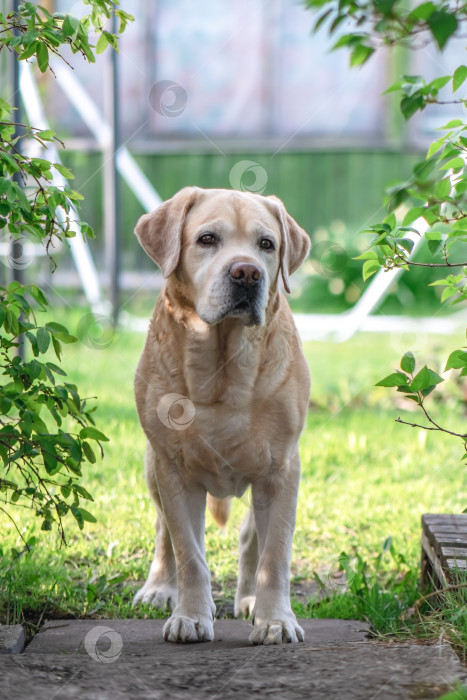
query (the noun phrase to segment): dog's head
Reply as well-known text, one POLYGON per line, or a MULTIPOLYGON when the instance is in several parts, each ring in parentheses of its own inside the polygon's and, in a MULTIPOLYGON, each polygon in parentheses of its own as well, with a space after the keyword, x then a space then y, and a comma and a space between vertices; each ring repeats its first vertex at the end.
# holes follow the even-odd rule
POLYGON ((279 199, 245 192, 217 189, 207 190, 187 186, 151 213, 141 216, 134 231, 145 251, 161 268, 164 278, 174 277, 183 286, 201 319, 210 324, 216 324, 227 318, 237 318, 245 325, 263 325, 270 293, 276 289, 279 272, 282 276, 284 287, 289 293, 289 277, 301 264, 309 253, 310 241, 307 235, 290 216, 279 199))

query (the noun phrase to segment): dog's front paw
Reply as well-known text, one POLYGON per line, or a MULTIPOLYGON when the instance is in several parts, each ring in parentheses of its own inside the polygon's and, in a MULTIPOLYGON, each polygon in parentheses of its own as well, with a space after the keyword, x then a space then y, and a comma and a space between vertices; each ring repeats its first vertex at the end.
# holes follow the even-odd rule
POLYGON ((212 641, 214 637, 213 621, 205 616, 194 618, 184 615, 178 614, 171 617, 164 626, 163 631, 163 636, 166 641, 176 643, 191 643, 208 641, 212 641))
POLYGON ((148 580, 141 589, 140 588, 133 598, 132 604, 134 606, 141 602, 146 603, 154 607, 165 611, 166 609, 173 610, 177 603, 177 588, 167 583, 155 582, 151 582, 148 580))
POLYGON ((256 645, 262 644, 266 645, 303 642, 305 638, 304 630, 300 627, 294 618, 285 620, 266 620, 258 623, 255 621, 254 629, 249 638, 249 641, 256 645))

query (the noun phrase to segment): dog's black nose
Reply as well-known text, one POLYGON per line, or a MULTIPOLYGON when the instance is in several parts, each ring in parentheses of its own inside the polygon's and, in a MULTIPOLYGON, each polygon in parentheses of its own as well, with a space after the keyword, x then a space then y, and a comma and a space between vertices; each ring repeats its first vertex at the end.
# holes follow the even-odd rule
POLYGON ((253 263, 240 261, 232 264, 229 270, 229 275, 233 282, 245 286, 252 286, 257 284, 260 280, 262 275, 261 270, 258 266, 253 263))

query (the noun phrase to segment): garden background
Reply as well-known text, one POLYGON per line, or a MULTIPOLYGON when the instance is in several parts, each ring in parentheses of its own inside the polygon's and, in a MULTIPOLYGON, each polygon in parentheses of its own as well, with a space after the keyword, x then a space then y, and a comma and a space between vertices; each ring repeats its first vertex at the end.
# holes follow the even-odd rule
MULTIPOLYGON (((431 44, 418 51, 385 51, 359 69, 350 70, 345 52, 332 53, 325 29, 312 35, 313 17, 306 8, 290 0, 225 3, 215 0, 203 3, 203 12, 186 0, 147 3, 135 0, 124 8, 136 17, 120 40, 118 67, 119 146, 126 145, 163 200, 184 186, 233 187, 279 196, 313 240, 312 253, 296 279, 290 300, 294 312, 336 314, 352 307, 366 288, 357 256, 370 245, 366 227, 384 218, 383 191, 391 181, 406 179, 436 135, 436 126, 462 115, 461 105, 446 105, 441 116, 429 107, 406 124, 400 115, 397 97, 381 93, 403 73, 422 73, 429 79, 452 72, 462 59, 463 41, 454 38, 442 55, 431 44)), ((304 343, 313 379, 309 416, 301 444, 303 474, 292 567, 295 610, 300 614, 367 618, 380 633, 402 629, 417 595, 421 513, 427 512, 462 512, 466 507, 466 474, 458 443, 444 436, 396 424, 398 414, 411 421, 410 405, 374 385, 397 366, 403 353, 413 349, 421 366, 426 362, 442 373, 451 346, 463 344, 462 329, 454 338, 409 330, 402 324, 380 334, 359 333, 343 344, 330 339, 304 343)), ((54 304, 49 317, 66 325, 80 340, 65 349, 63 367, 85 396, 98 405, 97 422, 109 438, 103 459, 86 467, 83 483, 94 499, 87 507, 97 519, 82 531, 71 520, 67 526, 68 547, 59 547, 55 532, 42 532, 32 513, 18 513, 18 525, 24 540, 40 535, 31 551, 26 550, 14 524, 2 516, 0 599, 4 621, 25 621, 32 629, 51 616, 149 616, 162 614, 145 606, 132 610, 131 598, 146 574, 152 552, 154 512, 143 479, 144 438, 136 417, 131 382, 144 339, 139 321, 148 318, 162 280, 133 237, 133 227, 143 209, 126 183, 120 182, 117 220, 121 269, 119 275, 121 328, 113 329, 108 304, 92 315, 67 245, 52 251, 57 267, 52 273, 49 258, 23 246, 22 271, 26 280, 45 286, 54 304)), ((76 176, 72 186, 84 196, 79 215, 93 226, 97 237, 88 243, 105 299, 110 282, 104 230, 105 168, 108 155, 100 149, 50 73, 36 76, 47 118, 67 147, 59 155, 76 176)), ((235 581, 238 529, 249 503, 247 495, 236 504, 225 533, 209 520, 207 528, 208 558, 219 608, 229 610, 235 581)), ((384 315, 439 317, 453 313, 451 307, 439 305, 440 287, 426 287, 437 274, 423 268, 400 276, 375 312, 384 315)), ((65 52, 79 79, 101 112, 109 118, 107 52, 92 66, 65 52)), ((457 421, 460 432, 465 418, 465 390, 456 376, 448 376, 432 403, 440 420, 457 421)), ((83 13, 81 3, 61 1, 42 3, 51 11, 83 13)), ((11 261, 2 238, 0 283, 11 280, 11 261)), ((467 640, 467 619, 448 623, 459 646, 467 640)), ((0 72, 7 99, 10 56, 0 53, 0 72)), ((422 261, 427 252, 422 245, 416 254, 422 261)), ((431 623, 425 634, 437 634, 431 623)))

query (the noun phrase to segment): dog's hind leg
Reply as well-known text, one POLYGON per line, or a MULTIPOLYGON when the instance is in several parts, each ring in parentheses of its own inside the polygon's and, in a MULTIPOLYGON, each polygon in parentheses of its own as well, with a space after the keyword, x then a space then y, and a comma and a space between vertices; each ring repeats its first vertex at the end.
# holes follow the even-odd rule
POLYGON ((156 531, 155 552, 146 583, 136 594, 133 599, 133 606, 142 601, 162 610, 168 609, 173 610, 177 603, 177 583, 175 559, 171 540, 163 512, 155 475, 155 464, 156 456, 148 442, 145 458, 145 464, 146 478, 149 490, 155 504, 157 515, 155 527, 156 531))
POLYGON ((239 571, 234 610, 236 617, 247 617, 252 614, 255 603, 256 573, 258 562, 258 541, 253 508, 250 507, 240 529, 239 546, 239 571))

